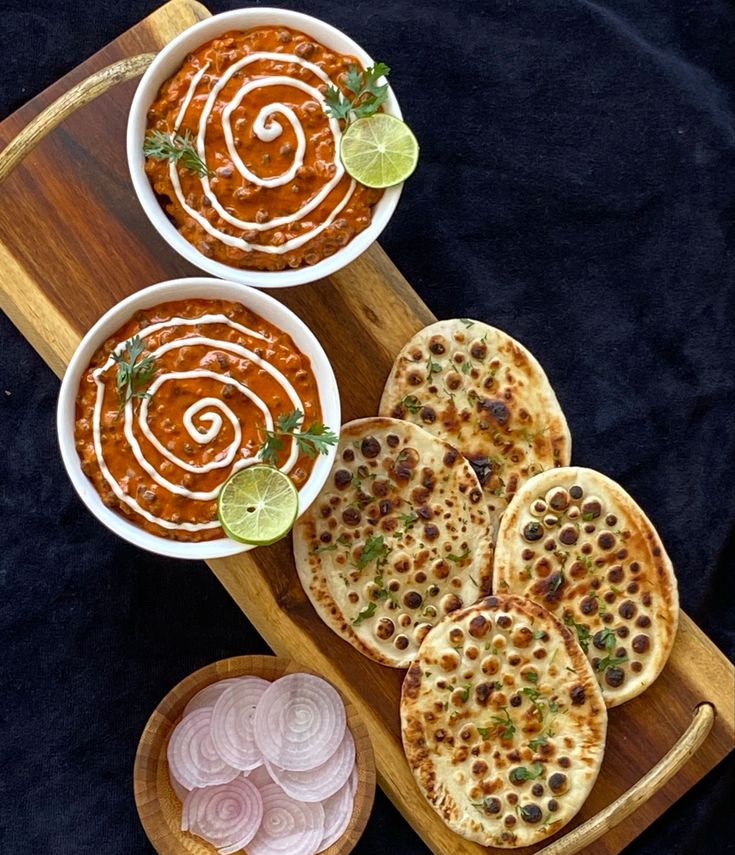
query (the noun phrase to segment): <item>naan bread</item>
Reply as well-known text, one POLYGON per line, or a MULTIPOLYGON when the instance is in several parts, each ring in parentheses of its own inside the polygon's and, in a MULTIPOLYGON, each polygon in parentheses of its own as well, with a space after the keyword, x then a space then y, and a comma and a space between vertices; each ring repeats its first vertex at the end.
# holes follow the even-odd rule
POLYGON ((480 322, 467 319, 454 319, 436 322, 417 333, 398 355, 386 384, 379 407, 379 414, 412 421, 459 449, 471 462, 483 486, 494 527, 518 487, 531 476, 545 469, 570 464, 571 439, 565 418, 552 388, 541 366, 528 350, 504 332, 480 322))
POLYGON ((492 545, 488 516, 479 483, 470 465, 455 449, 408 422, 376 417, 353 421, 343 426, 334 467, 318 498, 296 524, 293 535, 295 563, 305 591, 323 620, 365 655, 392 667, 408 667, 428 630, 447 613, 472 603, 488 591, 492 573, 492 545))
POLYGON ((530 480, 519 490, 501 522, 496 549, 494 576, 494 592, 521 594, 535 599, 573 629, 593 666, 608 707, 616 706, 638 695, 654 681, 665 664, 673 645, 678 623, 678 590, 673 568, 654 527, 631 497, 616 483, 597 471, 578 467, 549 470, 530 480))
POLYGON ((429 633, 406 676, 401 697, 402 736, 405 752, 418 784, 430 804, 454 832, 483 845, 508 848, 532 845, 554 834, 576 814, 593 787, 602 762, 608 721, 604 701, 590 666, 571 633, 547 611, 524 597, 492 596, 447 617, 429 633))

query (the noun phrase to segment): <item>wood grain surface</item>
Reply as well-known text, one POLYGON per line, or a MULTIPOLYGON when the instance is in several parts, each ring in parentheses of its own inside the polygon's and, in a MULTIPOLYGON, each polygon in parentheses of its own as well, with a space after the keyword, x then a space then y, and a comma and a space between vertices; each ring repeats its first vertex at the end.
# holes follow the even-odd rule
MULTIPOLYGON (((155 234, 134 197, 125 161, 125 124, 135 82, 124 83, 78 111, 42 141, 5 182, 0 217, 0 305, 59 377, 82 333, 117 300, 156 281, 198 273, 155 234)), ((211 562, 212 570, 275 652, 301 661, 331 679, 360 710, 375 748, 379 784, 435 853, 480 853, 488 850, 460 839, 446 828, 416 789, 400 745, 398 703, 402 673, 372 663, 335 635, 319 620, 301 589, 293 564, 290 542, 286 541, 239 557, 211 562)), ((732 665, 684 614, 672 655, 660 679, 642 697, 611 711, 607 753, 597 786, 573 825, 588 820, 634 784, 666 754, 689 725, 697 703, 710 700, 718 713, 712 732, 690 762, 635 813, 585 850, 592 855, 616 854, 733 749, 735 738, 735 678, 732 665)), ((374 413, 394 355, 412 333, 435 318, 376 244, 356 262, 327 281, 277 292, 277 297, 299 314, 318 336, 333 363, 340 387, 345 420, 374 413)), ((45 107, 91 72, 122 58, 156 49, 185 27, 209 13, 191 0, 173 0, 0 124, 0 145, 4 145, 45 107)))
MULTIPOLYGON (((234 657, 218 661, 191 674, 170 690, 153 712, 143 731, 135 758, 133 780, 136 804, 141 821, 152 844, 161 855, 219 855, 215 847, 195 835, 180 831, 182 806, 171 784, 167 759, 168 742, 188 703, 201 689, 220 680, 248 675, 260 677, 271 682, 285 675, 310 670, 293 660, 280 657, 254 655, 234 657)), ((348 701, 345 705, 348 725, 355 742, 356 762, 358 779, 351 819, 341 837, 319 855, 348 855, 357 843, 366 825, 373 805, 376 779, 374 757, 368 732, 356 705, 348 701)))

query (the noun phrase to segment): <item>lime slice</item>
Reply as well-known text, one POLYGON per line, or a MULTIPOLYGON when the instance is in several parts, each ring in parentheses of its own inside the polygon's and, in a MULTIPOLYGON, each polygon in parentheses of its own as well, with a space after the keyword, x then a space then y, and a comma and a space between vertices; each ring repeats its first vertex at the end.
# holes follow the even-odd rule
POLYGON ((369 117, 359 119, 347 127, 341 141, 341 158, 346 170, 358 182, 372 188, 385 188, 401 182, 412 174, 418 162, 419 145, 412 131, 402 120, 384 113, 377 113, 369 117))
POLYGON ((217 511, 220 522, 227 536, 239 542, 255 545, 268 545, 284 537, 292 527, 298 514, 298 493, 289 476, 274 467, 265 465, 254 465, 234 473, 225 483, 218 496, 217 511))

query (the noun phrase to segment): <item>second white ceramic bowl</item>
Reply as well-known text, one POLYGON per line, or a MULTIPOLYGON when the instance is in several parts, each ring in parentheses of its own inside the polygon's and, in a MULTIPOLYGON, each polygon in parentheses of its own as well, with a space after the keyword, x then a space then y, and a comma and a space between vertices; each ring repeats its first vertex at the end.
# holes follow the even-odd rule
MULTIPOLYGON (((95 352, 139 310, 149 308, 165 302, 190 299, 221 299, 240 303, 290 335, 297 348, 309 358, 317 383, 323 422, 338 434, 341 422, 339 392, 331 365, 321 345, 309 328, 289 309, 267 294, 237 283, 205 278, 186 278, 159 283, 144 289, 121 301, 98 320, 81 341, 68 366, 62 382, 57 409, 57 430, 62 458, 73 485, 85 505, 108 528, 126 540, 146 550, 169 557, 203 560, 233 555, 254 548, 225 537, 204 542, 181 542, 159 536, 144 530, 104 504, 94 485, 83 472, 75 444, 76 401, 81 379, 95 352)), ((315 499, 329 474, 336 452, 336 445, 330 447, 328 454, 318 456, 309 479, 299 493, 299 513, 304 512, 315 499)))
MULTIPOLYGON (((378 238, 395 210, 402 188, 400 184, 385 190, 379 202, 373 207, 370 225, 334 254, 313 265, 279 271, 259 271, 235 268, 204 256, 179 233, 164 211, 153 190, 144 170, 143 142, 145 137, 148 109, 155 99, 162 84, 180 68, 188 54, 212 39, 230 30, 244 30, 264 25, 283 26, 307 33, 317 41, 338 52, 356 57, 367 69, 374 61, 360 46, 338 29, 314 17, 284 9, 270 8, 249 8, 224 13, 205 19, 185 31, 163 48, 141 79, 132 102, 127 129, 127 155, 133 186, 144 210, 154 227, 170 246, 196 266, 215 276, 260 288, 288 287, 307 283, 326 277, 350 263, 378 238)), ((390 89, 384 106, 385 112, 401 118, 401 110, 393 93, 390 89)))

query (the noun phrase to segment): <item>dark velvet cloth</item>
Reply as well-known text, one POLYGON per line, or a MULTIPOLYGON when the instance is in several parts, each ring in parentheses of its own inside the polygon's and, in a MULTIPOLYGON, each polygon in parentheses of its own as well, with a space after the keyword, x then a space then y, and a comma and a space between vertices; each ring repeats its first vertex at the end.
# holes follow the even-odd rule
MULTIPOLYGON (((662 535, 677 569, 683 607, 731 658, 735 648, 733 591, 735 527, 735 8, 717 0, 587 0, 479 0, 307 1, 293 5, 332 22, 393 68, 390 80, 423 148, 420 162, 381 244, 438 317, 472 316, 504 329, 527 345, 544 365, 570 423, 576 463, 598 468, 622 483, 647 511, 662 535)), ((127 855, 152 852, 135 813, 131 778, 136 742, 151 711, 167 690, 191 671, 220 657, 268 649, 205 565, 163 560, 137 550, 108 533, 81 505, 64 474, 56 444, 54 418, 58 381, 4 316, 0 316, 0 456, 3 545, 0 555, 0 852, 15 855, 38 853, 127 855)), ((0 26, 0 114, 6 115, 156 7, 156 2, 5 0, 0 26)), ((735 851, 732 802, 735 778, 731 760, 709 775, 625 850, 632 855, 735 851)), ((428 850, 380 793, 358 853, 423 853, 428 850)), ((211 2, 212 12, 234 7, 235 3, 211 2)))

